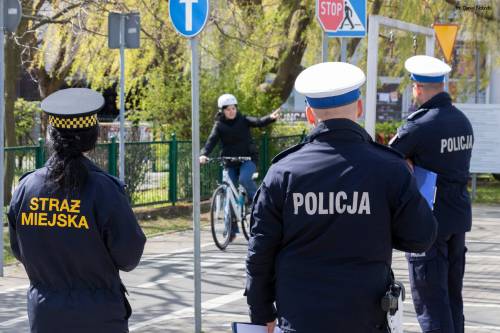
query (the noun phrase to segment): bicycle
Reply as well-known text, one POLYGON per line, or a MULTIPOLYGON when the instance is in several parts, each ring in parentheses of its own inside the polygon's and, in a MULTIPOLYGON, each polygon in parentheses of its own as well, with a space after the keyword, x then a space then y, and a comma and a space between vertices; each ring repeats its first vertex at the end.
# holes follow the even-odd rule
MULTIPOLYGON (((238 228, 238 224, 240 224, 244 236, 248 241, 250 230, 249 213, 245 204, 247 195, 245 188, 240 183, 237 188, 230 178, 227 169, 223 169, 223 178, 222 182, 214 191, 212 195, 210 212, 211 228, 213 239, 217 247, 221 250, 225 250, 231 240, 231 235, 234 227, 238 228)), ((251 157, 219 157, 217 158, 210 158, 207 162, 219 162, 222 166, 225 161, 238 162, 250 161, 251 157)))

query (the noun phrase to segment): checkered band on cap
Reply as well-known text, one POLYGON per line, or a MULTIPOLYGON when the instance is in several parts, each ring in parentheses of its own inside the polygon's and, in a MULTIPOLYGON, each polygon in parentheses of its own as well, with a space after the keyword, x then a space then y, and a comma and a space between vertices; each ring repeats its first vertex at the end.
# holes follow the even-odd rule
POLYGON ((75 117, 60 117, 52 115, 49 115, 49 124, 56 128, 65 129, 81 129, 93 127, 97 125, 97 114, 92 114, 94 115, 75 117))

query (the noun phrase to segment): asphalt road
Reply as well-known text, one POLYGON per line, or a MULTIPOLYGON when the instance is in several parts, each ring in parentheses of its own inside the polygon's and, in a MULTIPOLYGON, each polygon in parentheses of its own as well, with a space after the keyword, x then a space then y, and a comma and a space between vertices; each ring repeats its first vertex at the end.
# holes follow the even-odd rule
MULTIPOLYGON (((134 312, 130 320, 130 332, 194 332, 193 305, 193 258, 191 232, 182 232, 149 239, 144 256, 138 268, 131 273, 121 274, 130 294, 130 299, 134 312)), ((467 333, 500 332, 500 207, 483 207, 474 207, 474 227, 467 239, 468 252, 466 274, 464 284, 464 296, 467 333)), ((230 332, 230 321, 248 321, 247 309, 243 291, 245 281, 244 260, 246 253, 246 243, 241 235, 225 252, 218 251, 212 243, 208 230, 203 230, 202 235, 202 284, 203 332, 230 332)), ((14 265, 6 268, 6 277, 0 279, 0 332, 28 332, 28 320, 26 314, 26 290, 28 283, 22 266, 14 265)), ((405 332, 420 332, 415 316, 410 296, 405 303, 405 332)), ((394 252, 394 265, 396 276, 408 286, 406 263, 402 253, 394 252)))

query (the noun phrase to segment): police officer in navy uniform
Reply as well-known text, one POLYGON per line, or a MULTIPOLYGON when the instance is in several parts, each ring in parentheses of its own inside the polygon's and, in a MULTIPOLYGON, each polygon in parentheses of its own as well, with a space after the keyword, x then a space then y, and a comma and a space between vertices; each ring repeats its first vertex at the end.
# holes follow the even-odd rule
POLYGON ((428 205, 418 190, 410 169, 400 154, 387 147, 376 144, 365 130, 354 121, 363 113, 359 90, 365 81, 365 74, 357 67, 346 63, 331 62, 314 65, 302 72, 295 82, 295 89, 307 97, 306 116, 315 126, 304 143, 283 152, 276 157, 254 199, 251 232, 247 260, 247 278, 246 293, 252 323, 267 324, 269 333, 273 331, 276 317, 283 332, 303 333, 320 332, 341 332, 358 333, 387 332, 386 312, 382 311, 381 301, 391 281, 392 248, 404 251, 422 252, 429 248, 435 239, 436 222, 428 205))
POLYGON ((146 239, 134 215, 124 190, 124 184, 99 168, 83 154, 95 148, 98 135, 97 111, 104 105, 104 99, 100 94, 88 89, 66 89, 54 93, 42 102, 42 108, 48 115, 48 132, 52 154, 45 167, 23 176, 13 196, 8 213, 11 244, 14 255, 24 266, 30 281, 28 296, 28 316, 32 333, 117 333, 128 332, 128 319, 132 313, 125 295, 126 291, 120 279, 119 271, 130 271, 137 266, 142 254, 146 239))
POLYGON ((471 205, 467 188, 472 147, 474 142, 472 126, 464 114, 453 105, 449 94, 444 91, 445 75, 452 70, 447 64, 433 57, 420 55, 409 58, 405 63, 405 68, 410 72, 413 83, 413 95, 420 108, 410 115, 393 140, 390 145, 402 153, 414 164, 438 174, 434 213, 438 223, 438 236, 432 248, 424 253, 408 254, 410 279, 414 304, 418 319, 423 332, 444 333, 464 333, 464 325, 462 290, 462 284, 465 266, 465 232, 470 231, 472 222, 471 205))

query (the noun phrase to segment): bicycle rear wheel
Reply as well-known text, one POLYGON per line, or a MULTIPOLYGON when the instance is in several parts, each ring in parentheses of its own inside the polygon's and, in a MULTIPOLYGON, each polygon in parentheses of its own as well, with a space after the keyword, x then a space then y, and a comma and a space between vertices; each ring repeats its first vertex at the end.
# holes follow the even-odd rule
POLYGON ((216 246, 221 250, 225 250, 230 240, 232 223, 231 225, 231 215, 227 219, 225 215, 226 205, 229 205, 227 194, 227 185, 220 185, 214 192, 212 196, 211 203, 211 212, 210 210, 211 226, 212 235, 216 246))

